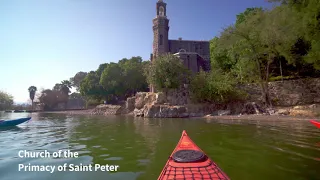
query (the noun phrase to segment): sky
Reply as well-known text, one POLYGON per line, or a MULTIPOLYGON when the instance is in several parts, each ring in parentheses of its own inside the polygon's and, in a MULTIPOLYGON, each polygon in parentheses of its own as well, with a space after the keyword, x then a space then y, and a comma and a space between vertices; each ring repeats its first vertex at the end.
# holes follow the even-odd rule
MULTIPOLYGON (((40 89, 52 88, 55 84, 74 76, 79 71, 87 72, 97 69, 101 63, 117 62, 123 58, 129 58, 133 56, 141 56, 144 60, 148 60, 152 51, 153 34, 152 29, 152 20, 156 15, 156 0, 0 0, 0 89, 12 95, 16 103, 28 102, 29 97, 28 88, 32 85, 40 89)), ((223 28, 235 22, 236 15, 251 7, 268 7, 272 5, 262 0, 164 0, 167 4, 167 16, 169 20, 169 39, 177 39, 181 37, 185 40, 209 40, 218 35, 223 28)))

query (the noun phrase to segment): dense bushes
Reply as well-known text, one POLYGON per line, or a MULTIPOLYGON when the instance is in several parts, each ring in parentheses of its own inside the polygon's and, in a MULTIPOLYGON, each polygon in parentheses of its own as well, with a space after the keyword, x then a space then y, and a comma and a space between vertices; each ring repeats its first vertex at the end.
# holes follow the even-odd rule
POLYGON ((174 89, 179 88, 182 84, 187 83, 189 82, 191 71, 187 69, 179 58, 173 55, 169 54, 165 54, 160 56, 151 63, 149 65, 145 70, 145 74, 147 78, 148 83, 153 85, 157 90, 161 91, 165 91, 169 89, 174 89))
POLYGON ((214 70, 210 72, 206 72, 202 71, 197 74, 191 81, 190 85, 191 95, 192 100, 196 102, 222 103, 226 103, 232 101, 240 100, 244 98, 245 93, 236 88, 237 83, 234 77, 232 77, 230 73, 225 73, 220 70, 214 70))

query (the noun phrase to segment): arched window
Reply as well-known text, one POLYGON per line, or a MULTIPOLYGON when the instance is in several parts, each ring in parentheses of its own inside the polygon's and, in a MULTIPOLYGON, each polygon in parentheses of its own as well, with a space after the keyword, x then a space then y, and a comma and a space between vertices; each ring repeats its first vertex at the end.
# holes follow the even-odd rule
POLYGON ((186 50, 184 49, 180 49, 179 52, 180 54, 180 52, 185 53, 186 53, 186 50))
POLYGON ((160 45, 163 45, 163 35, 160 35, 160 39, 159 42, 160 40, 160 45))
POLYGON ((159 14, 160 16, 164 16, 164 10, 163 6, 160 6, 159 9, 159 14))

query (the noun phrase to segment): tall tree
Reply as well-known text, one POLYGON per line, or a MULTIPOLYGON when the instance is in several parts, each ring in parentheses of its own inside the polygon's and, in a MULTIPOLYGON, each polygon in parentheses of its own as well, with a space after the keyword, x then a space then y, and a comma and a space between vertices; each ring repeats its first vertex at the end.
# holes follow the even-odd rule
POLYGON ((100 77, 99 77, 95 71, 90 71, 88 74, 80 84, 80 91, 81 95, 90 97, 96 99, 101 99, 101 88, 99 82, 100 77))
POLYGON ((149 83, 153 85, 156 89, 161 91, 162 90, 166 92, 166 91, 170 89, 174 89, 178 88, 183 84, 189 81, 190 76, 191 72, 192 71, 188 70, 179 58, 173 55, 169 54, 165 54, 165 55, 160 56, 151 63, 150 63, 149 67, 146 68, 146 74, 145 74, 149 83))
POLYGON ((122 97, 120 96, 125 94, 124 93, 126 90, 124 84, 123 72, 119 64, 117 63, 110 63, 104 70, 102 73, 100 80, 100 84, 104 89, 107 93, 106 98, 107 101, 110 97, 111 98, 122 97))
POLYGON ((61 103, 65 102, 66 96, 65 94, 60 91, 56 90, 46 89, 42 91, 40 96, 39 99, 40 103, 43 103, 45 105, 44 108, 46 110, 52 110, 60 103, 61 103))
POLYGON ((13 104, 13 96, 12 96, 6 92, 2 91, 0 91, 0 110, 6 110, 10 108, 12 108, 13 104))
POLYGON ((59 96, 63 98, 63 100, 64 104, 65 102, 65 109, 67 106, 68 100, 71 87, 71 82, 67 80, 63 80, 63 81, 60 82, 62 83, 56 83, 54 87, 53 86, 53 91, 59 92, 61 95, 59 96))
POLYGON ((34 86, 30 86, 28 89, 29 93, 29 96, 31 100, 32 104, 32 111, 34 108, 34 103, 33 103, 37 89, 38 88, 34 86))
POLYGON ((137 91, 146 91, 148 86, 147 81, 146 83, 146 78, 143 73, 145 73, 143 71, 144 67, 147 62, 143 62, 141 57, 133 57, 129 59, 123 59, 119 61, 119 66, 120 66, 122 70, 123 80, 123 85, 125 89, 126 96, 130 96, 134 95, 137 91))
POLYGON ((71 85, 76 88, 77 91, 81 90, 80 89, 80 85, 81 81, 85 78, 87 74, 86 72, 81 72, 81 71, 77 73, 76 73, 74 77, 70 78, 71 85))

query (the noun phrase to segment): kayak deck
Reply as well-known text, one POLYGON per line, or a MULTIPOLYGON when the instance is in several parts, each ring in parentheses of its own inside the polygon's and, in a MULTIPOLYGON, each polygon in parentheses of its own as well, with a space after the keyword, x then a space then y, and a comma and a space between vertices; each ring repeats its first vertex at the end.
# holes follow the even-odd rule
POLYGON ((164 170, 165 171, 161 178, 158 180, 180 180, 191 179, 216 180, 214 179, 221 180, 228 180, 228 178, 224 175, 216 164, 212 163, 213 164, 208 164, 207 166, 197 167, 175 167, 171 165, 167 165, 164 170))
POLYGON ((320 122, 318 122, 314 120, 310 120, 310 122, 318 128, 320 128, 320 122))
POLYGON ((176 147, 170 156, 158 179, 159 180, 185 180, 189 179, 216 180, 229 180, 229 177, 219 168, 217 164, 212 161, 187 135, 186 131, 183 131, 181 138, 176 147))

